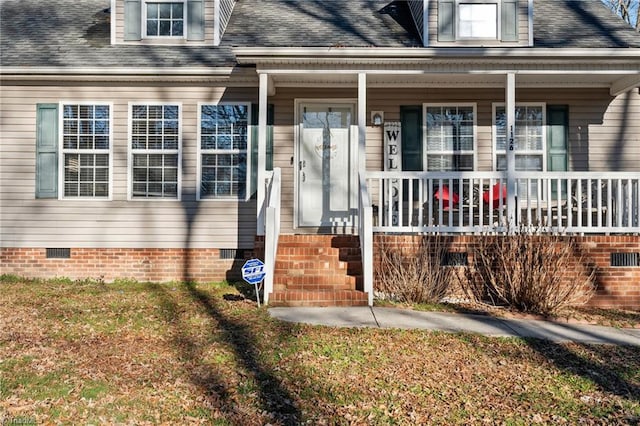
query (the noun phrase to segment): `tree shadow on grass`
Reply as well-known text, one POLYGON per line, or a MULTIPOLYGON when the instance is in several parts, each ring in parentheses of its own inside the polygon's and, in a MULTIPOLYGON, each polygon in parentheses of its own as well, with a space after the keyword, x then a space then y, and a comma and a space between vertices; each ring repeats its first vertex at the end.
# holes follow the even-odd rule
MULTIPOLYGON (((181 288, 215 323, 215 328, 211 330, 211 335, 219 335, 221 339, 234 354, 241 369, 237 375, 247 376, 247 380, 256 384, 256 391, 260 406, 256 407, 261 416, 278 425, 296 425, 302 423, 302 414, 293 397, 272 370, 261 361, 257 338, 247 325, 232 318, 221 308, 220 303, 191 283, 184 283, 181 288)), ((219 374, 203 362, 206 357, 204 350, 189 334, 189 325, 180 318, 180 307, 174 298, 163 286, 156 284, 148 284, 149 288, 158 299, 167 323, 172 327, 175 348, 179 348, 179 355, 190 368, 189 372, 191 381, 206 394, 208 408, 217 410, 224 415, 226 419, 234 424, 256 423, 255 413, 250 413, 235 405, 233 398, 236 390, 228 387, 229 380, 219 374)), ((279 330, 281 338, 285 338, 288 330, 279 330)))
POLYGON ((640 352, 637 347, 628 346, 575 344, 576 349, 572 350, 569 346, 538 339, 525 339, 528 345, 558 368, 570 374, 579 376, 590 381, 601 390, 624 398, 630 401, 640 401, 640 386, 631 380, 640 380, 639 374, 640 364, 640 352), (634 360, 631 364, 628 360, 634 360))
POLYGON ((258 350, 255 343, 257 338, 246 325, 237 322, 227 316, 208 295, 197 289, 193 283, 186 283, 185 287, 194 301, 198 302, 211 318, 216 321, 224 339, 235 353, 244 369, 251 374, 258 385, 258 393, 262 408, 275 416, 282 424, 293 425, 300 423, 301 419, 301 413, 290 394, 272 371, 260 363, 258 350))

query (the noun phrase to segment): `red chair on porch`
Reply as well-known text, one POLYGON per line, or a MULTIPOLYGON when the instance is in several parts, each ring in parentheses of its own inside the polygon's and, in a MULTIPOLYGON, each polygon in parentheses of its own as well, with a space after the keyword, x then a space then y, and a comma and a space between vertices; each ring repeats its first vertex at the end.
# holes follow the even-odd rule
POLYGON ((456 206, 453 206, 458 203, 460 198, 458 194, 454 192, 450 192, 448 186, 444 185, 438 189, 434 195, 434 198, 439 201, 441 198, 443 201, 443 210, 447 211, 456 206))
POLYGON ((500 206, 500 201, 502 198, 502 205, 506 207, 507 192, 507 188, 505 184, 496 183, 488 190, 483 192, 483 201, 487 204, 491 204, 493 209, 498 209, 500 206))

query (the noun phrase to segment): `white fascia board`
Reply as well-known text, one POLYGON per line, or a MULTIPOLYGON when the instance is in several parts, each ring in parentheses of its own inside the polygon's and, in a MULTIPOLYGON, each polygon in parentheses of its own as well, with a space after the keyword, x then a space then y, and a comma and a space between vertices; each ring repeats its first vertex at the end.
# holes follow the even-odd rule
POLYGON ((376 75, 428 75, 441 74, 472 75, 504 75, 510 73, 526 75, 582 75, 586 74, 597 75, 636 75, 637 71, 623 70, 561 70, 527 69, 516 70, 507 68, 501 69, 490 69, 486 70, 478 69, 470 69, 462 71, 442 70, 426 70, 420 69, 408 70, 386 69, 366 69, 356 68, 334 69, 325 69, 321 68, 313 69, 293 69, 280 68, 276 69, 259 69, 257 73, 266 73, 272 75, 353 75, 355 80, 355 75, 362 73, 376 75))
POLYGON ((529 58, 533 57, 550 58, 577 58, 640 59, 640 48, 585 49, 545 48, 438 48, 329 48, 323 47, 313 48, 271 48, 244 47, 232 49, 239 63, 252 63, 259 59, 276 58, 283 59, 344 58, 348 59, 361 58, 377 58, 382 60, 390 58, 463 58, 475 59, 480 58, 529 58))
POLYGON ((0 67, 0 74, 46 75, 88 75, 111 76, 121 75, 186 76, 213 76, 230 75, 235 67, 169 67, 155 68, 151 67, 147 68, 139 67, 115 67, 111 68, 107 67, 0 67))

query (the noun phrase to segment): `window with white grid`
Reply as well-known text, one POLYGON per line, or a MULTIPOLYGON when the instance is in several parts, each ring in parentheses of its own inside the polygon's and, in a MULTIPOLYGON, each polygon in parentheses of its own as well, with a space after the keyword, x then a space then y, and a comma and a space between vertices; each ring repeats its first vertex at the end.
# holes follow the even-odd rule
MULTIPOLYGON (((545 104, 517 104, 515 110, 515 130, 514 134, 515 170, 528 171, 545 171, 546 140, 544 132, 545 124, 545 104)), ((500 171, 506 170, 506 112, 504 104, 495 104, 494 108, 495 144, 495 170, 500 171)))
POLYGON ((475 162, 474 155, 475 140, 476 110, 475 104, 427 104, 424 108, 424 121, 426 126, 425 139, 425 162, 426 170, 435 171, 473 171, 475 162))
POLYGON ((130 109, 130 138, 131 198, 158 198, 179 199, 180 183, 181 137, 180 133, 181 107, 176 104, 131 104, 130 109))
POLYGON ((250 104, 202 104, 199 110, 199 176, 198 199, 244 199, 247 192, 248 150, 249 144, 250 104))
POLYGON ((111 106, 106 104, 64 103, 61 107, 62 111, 62 139, 61 162, 63 190, 62 197, 67 198, 78 197, 101 198, 108 198, 110 194, 110 161, 111 137, 111 106))
POLYGON ((145 33, 147 37, 183 37, 185 25, 185 5, 183 1, 155 1, 145 3, 145 33))
POLYGON ((465 1, 461 0, 458 4, 458 38, 498 39, 498 1, 477 1, 479 0, 465 1))

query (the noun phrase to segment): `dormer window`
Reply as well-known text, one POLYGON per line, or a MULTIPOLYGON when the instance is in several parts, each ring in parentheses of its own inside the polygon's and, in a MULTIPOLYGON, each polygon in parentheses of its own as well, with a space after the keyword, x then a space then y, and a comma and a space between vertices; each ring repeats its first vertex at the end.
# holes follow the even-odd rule
POLYGON ((145 6, 146 36, 149 37, 184 37, 184 8, 184 2, 163 2, 146 2, 145 6))
POLYGON ((460 3, 458 7, 458 38, 487 39, 497 39, 498 35, 498 3, 460 3))
POLYGON ((518 0, 438 0, 437 5, 437 42, 448 42, 458 45, 498 44, 502 42, 519 42, 519 16, 518 0))
MULTIPOLYGON (((124 42, 143 42, 153 44, 180 44, 205 41, 205 9, 209 8, 210 12, 214 12, 213 5, 203 0, 124 0, 124 8, 121 16, 116 14, 116 19, 120 18, 124 21, 122 38, 124 42)), ((209 39, 213 41, 213 33, 209 39)), ((211 26, 215 27, 213 21, 211 26)))

